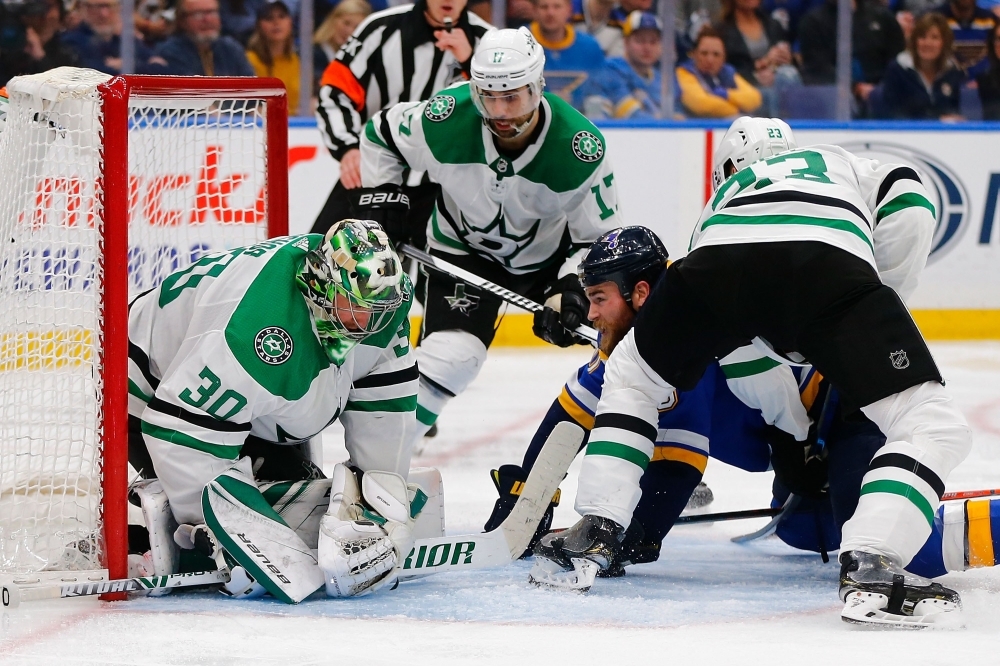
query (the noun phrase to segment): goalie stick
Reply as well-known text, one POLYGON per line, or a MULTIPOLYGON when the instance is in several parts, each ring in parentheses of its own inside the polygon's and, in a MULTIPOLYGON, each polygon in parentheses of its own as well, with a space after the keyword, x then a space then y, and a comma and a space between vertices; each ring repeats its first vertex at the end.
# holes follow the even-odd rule
MULTIPOLYGON (((425 267, 462 280, 467 283, 495 295, 508 302, 532 313, 543 311, 543 306, 521 295, 500 286, 439 258, 422 251, 410 245, 404 244, 400 246, 399 251, 424 265, 425 267)), ((571 332, 589 341, 596 346, 597 342, 597 331, 588 325, 580 325, 571 332)))
MULTIPOLYGON (((564 422, 556 425, 543 446, 510 515, 493 532, 418 539, 400 568, 401 580, 447 571, 479 569, 503 566, 517 559, 526 549, 567 470, 578 452, 584 436, 583 429, 573 423, 564 422)), ((145 591, 158 588, 181 588, 225 583, 229 581, 229 571, 214 571, 78 583, 67 583, 23 588, 12 582, 5 582, 2 587, 2 607, 17 608, 21 602, 94 595, 118 592, 145 591)))

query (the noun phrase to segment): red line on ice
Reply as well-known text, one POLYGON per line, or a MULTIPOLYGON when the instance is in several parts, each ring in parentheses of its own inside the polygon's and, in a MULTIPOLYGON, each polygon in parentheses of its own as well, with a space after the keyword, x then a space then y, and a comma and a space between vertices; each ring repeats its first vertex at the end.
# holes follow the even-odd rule
POLYGON ((426 457, 421 456, 417 457, 421 465, 432 466, 442 465, 455 459, 460 458, 483 446, 495 443, 510 433, 515 432, 533 424, 538 424, 547 411, 547 410, 534 411, 509 424, 486 435, 460 443, 452 449, 443 453, 426 457))

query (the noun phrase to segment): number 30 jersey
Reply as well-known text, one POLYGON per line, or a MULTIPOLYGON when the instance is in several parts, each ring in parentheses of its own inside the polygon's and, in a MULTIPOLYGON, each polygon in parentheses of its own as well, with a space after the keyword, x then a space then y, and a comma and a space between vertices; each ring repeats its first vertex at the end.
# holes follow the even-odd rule
POLYGON ((209 255, 186 269, 173 273, 158 287, 134 300, 129 313, 129 415, 140 419, 142 435, 178 522, 203 522, 200 499, 204 486, 234 462, 248 434, 271 442, 292 444, 307 440, 338 418, 344 423, 346 443, 353 462, 364 470, 384 470, 407 475, 410 455, 403 433, 414 424, 418 374, 408 340, 409 283, 404 284, 407 298, 387 328, 338 355, 325 352, 304 299, 294 281, 307 252, 323 242, 321 234, 277 238, 257 245, 209 255))
POLYGON ((600 234, 624 225, 618 210, 617 186, 603 136, 590 121, 556 96, 542 94, 538 134, 517 158, 499 154, 492 135, 474 106, 467 82, 443 90, 426 102, 402 103, 375 114, 367 125, 361 142, 363 186, 401 184, 405 167, 426 171, 442 188, 426 230, 430 248, 452 254, 476 254, 494 260, 516 275, 538 270, 568 257, 572 246, 589 246, 600 234))
POLYGON ((693 233, 689 250, 704 246, 744 243, 812 240, 826 243, 845 250, 869 263, 878 271, 883 283, 893 288, 904 301, 913 293, 929 252, 936 224, 935 209, 917 173, 910 167, 858 157, 837 146, 818 145, 790 151, 756 162, 730 177, 718 190, 703 212, 693 233))

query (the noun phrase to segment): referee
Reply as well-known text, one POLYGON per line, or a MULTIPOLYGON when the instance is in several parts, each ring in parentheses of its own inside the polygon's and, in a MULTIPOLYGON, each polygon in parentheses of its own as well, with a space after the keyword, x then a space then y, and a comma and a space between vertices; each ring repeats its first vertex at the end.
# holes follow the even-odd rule
MULTIPOLYGON (((456 82, 468 79, 470 63, 475 46, 491 26, 466 9, 466 0, 419 0, 413 5, 401 6, 372 14, 357 28, 323 73, 316 118, 326 145, 334 158, 340 162, 340 177, 312 228, 312 233, 324 233, 338 220, 359 216, 353 203, 362 195, 360 165, 360 135, 368 119, 378 111, 401 102, 426 100, 434 93, 456 82)), ((421 172, 406 172, 402 192, 409 203, 409 215, 393 216, 399 223, 384 225, 394 243, 412 242, 419 247, 424 247, 427 222, 440 188, 421 172)), ((401 201, 398 192, 390 193, 389 201, 401 201)))

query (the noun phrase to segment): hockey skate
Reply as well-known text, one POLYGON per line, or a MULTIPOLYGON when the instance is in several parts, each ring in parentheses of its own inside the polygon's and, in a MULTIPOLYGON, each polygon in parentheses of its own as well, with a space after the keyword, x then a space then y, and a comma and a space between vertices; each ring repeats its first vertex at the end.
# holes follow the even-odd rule
POLYGON ((623 575, 621 542, 625 531, 620 525, 609 519, 587 514, 575 525, 567 530, 549 534, 542 538, 534 550, 536 561, 529 575, 529 581, 536 585, 582 592, 587 592, 600 572, 604 578, 623 575))
POLYGON ((951 628, 961 626, 961 601, 958 593, 939 584, 907 572, 882 555, 863 551, 849 551, 841 554, 840 598, 846 603, 841 615, 844 622, 879 627, 916 629, 932 626, 951 628))

